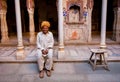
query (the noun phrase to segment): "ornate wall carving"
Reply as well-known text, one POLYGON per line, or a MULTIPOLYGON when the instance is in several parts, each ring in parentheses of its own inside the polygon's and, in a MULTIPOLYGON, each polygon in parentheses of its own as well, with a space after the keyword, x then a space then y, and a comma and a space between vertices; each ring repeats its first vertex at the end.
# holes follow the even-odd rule
POLYGON ((83 14, 83 1, 81 0, 69 0, 65 3, 67 4, 67 8, 66 8, 68 12, 67 19, 66 21, 69 22, 73 23, 72 22, 74 23, 79 22, 81 21, 83 17, 82 12, 83 14))
POLYGON ((79 42, 77 43, 85 42, 89 42, 91 39, 91 18, 92 14, 91 14, 93 6, 93 0, 66 0, 66 1, 63 6, 63 11, 64 9, 63 13, 64 19, 64 30, 65 38, 64 36, 65 42, 66 43, 74 43, 79 42))

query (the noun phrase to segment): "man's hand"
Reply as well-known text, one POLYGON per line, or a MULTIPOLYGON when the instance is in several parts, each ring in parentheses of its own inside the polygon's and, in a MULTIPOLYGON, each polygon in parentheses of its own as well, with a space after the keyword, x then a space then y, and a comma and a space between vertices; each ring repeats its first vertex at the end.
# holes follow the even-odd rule
POLYGON ((47 49, 45 50, 46 54, 48 54, 48 50, 47 49))
POLYGON ((48 50, 42 50, 42 54, 45 55, 49 54, 48 53, 48 50))
POLYGON ((46 55, 46 54, 45 50, 42 50, 42 54, 46 55))

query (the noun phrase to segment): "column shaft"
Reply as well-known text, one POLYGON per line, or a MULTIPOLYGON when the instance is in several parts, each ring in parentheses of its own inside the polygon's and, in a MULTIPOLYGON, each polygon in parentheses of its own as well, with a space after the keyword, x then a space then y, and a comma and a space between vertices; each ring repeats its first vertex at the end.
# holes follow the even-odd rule
POLYGON ((17 46, 18 50, 17 48, 17 54, 16 55, 17 59, 23 59, 24 57, 24 49, 22 37, 22 30, 21 23, 21 19, 20 6, 20 1, 19 0, 15 0, 15 4, 16 16, 17 29, 17 33, 18 43, 18 48, 17 46))
POLYGON ((107 11, 107 0, 102 0, 102 13, 101 26, 101 38, 100 47, 103 48, 101 47, 106 47, 106 25, 107 11))
POLYGON ((30 37, 30 42, 31 44, 35 43, 35 33, 34 20, 34 13, 29 13, 29 25, 30 37))
POLYGON ((63 33, 64 35, 63 28, 63 11, 62 0, 58 0, 58 22, 59 36, 59 48, 64 48, 64 36, 63 33))
POLYGON ((62 3, 63 5, 63 0, 58 0, 58 23, 59 37, 59 47, 58 54, 58 58, 61 59, 65 57, 64 52, 64 34, 63 21, 63 7, 62 3))
POLYGON ((3 11, 1 11, 0 15, 1 23, 1 33, 2 37, 1 42, 4 43, 8 43, 9 39, 8 34, 8 30, 6 18, 6 11, 1 12, 3 11))

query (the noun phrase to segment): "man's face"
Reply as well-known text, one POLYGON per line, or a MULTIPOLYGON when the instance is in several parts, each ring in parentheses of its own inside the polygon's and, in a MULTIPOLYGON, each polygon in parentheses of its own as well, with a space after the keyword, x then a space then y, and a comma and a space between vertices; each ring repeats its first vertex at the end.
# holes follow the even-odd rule
POLYGON ((44 34, 48 33, 49 29, 49 27, 45 26, 42 27, 42 31, 44 34))

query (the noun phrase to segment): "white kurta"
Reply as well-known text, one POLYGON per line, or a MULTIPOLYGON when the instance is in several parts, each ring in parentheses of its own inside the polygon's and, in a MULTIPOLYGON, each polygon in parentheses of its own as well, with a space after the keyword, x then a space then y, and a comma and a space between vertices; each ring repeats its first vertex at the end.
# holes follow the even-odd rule
POLYGON ((53 49, 49 49, 48 48, 50 47, 53 48, 54 42, 54 40, 52 32, 48 32, 47 34, 43 34, 43 32, 39 32, 37 36, 37 49, 38 47, 37 52, 37 56, 38 60, 39 70, 43 70, 44 66, 45 59, 44 58, 41 50, 45 49, 48 49, 48 50, 47 59, 45 66, 45 67, 47 70, 51 70, 53 62, 53 57, 52 59, 53 53, 53 49))
POLYGON ((42 50, 43 49, 47 49, 49 47, 53 47, 54 43, 53 35, 52 32, 48 32, 47 34, 43 34, 43 32, 39 32, 37 36, 37 48, 40 48, 42 50))

